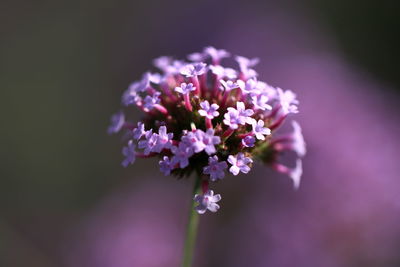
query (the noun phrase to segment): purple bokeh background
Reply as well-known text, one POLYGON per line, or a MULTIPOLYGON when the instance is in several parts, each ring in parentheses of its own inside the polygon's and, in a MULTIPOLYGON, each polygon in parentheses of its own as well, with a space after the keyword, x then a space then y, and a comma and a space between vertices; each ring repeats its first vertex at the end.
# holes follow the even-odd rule
MULTIPOLYGON (((202 215, 194 266, 274 266, 327 266, 400 266, 400 203, 399 190, 400 128, 397 117, 399 96, 390 90, 391 86, 348 60, 343 54, 335 39, 311 11, 286 2, 279 4, 270 3, 265 13, 256 5, 207 1, 200 5, 180 6, 162 2, 155 9, 126 1, 121 7, 100 1, 94 10, 91 4, 83 3, 78 7, 65 4, 59 13, 47 13, 45 4, 36 6, 38 19, 31 27, 37 27, 31 33, 48 37, 47 45, 31 42, 26 54, 21 52, 32 76, 25 76, 15 88, 28 88, 41 97, 33 107, 30 99, 36 99, 28 91, 22 99, 19 92, 12 98, 18 105, 12 110, 15 117, 9 125, 20 133, 8 144, 13 147, 4 159, 4 175, 7 185, 2 193, 4 220, 0 220, 0 230, 5 241, 1 242, 0 266, 131 267, 179 266, 191 194, 192 180, 178 180, 161 175, 155 160, 141 160, 124 171, 120 165, 120 144, 117 138, 105 135, 109 115, 118 107, 121 93, 131 80, 136 79, 149 68, 153 58, 165 53, 180 57, 208 45, 226 49, 232 53, 262 59, 257 68, 261 78, 272 85, 295 91, 300 101, 300 113, 292 118, 301 123, 309 151, 304 160, 304 172, 300 189, 295 192, 289 178, 257 163, 248 175, 229 176, 215 186, 215 191, 222 194, 221 208, 218 213, 202 215), (41 55, 39 51, 58 62, 40 63, 41 55), (87 16, 94 20, 81 25, 81 19, 87 16), (67 67, 52 72, 64 63, 67 67), (24 177, 8 181, 7 177, 24 177), (51 50, 59 45, 62 51, 51 50), (143 20, 147 13, 151 20, 143 20)), ((27 43, 30 28, 23 28, 22 33, 8 35, 16 44, 27 43)), ((10 63, 8 69, 24 70, 24 64, 10 63)))

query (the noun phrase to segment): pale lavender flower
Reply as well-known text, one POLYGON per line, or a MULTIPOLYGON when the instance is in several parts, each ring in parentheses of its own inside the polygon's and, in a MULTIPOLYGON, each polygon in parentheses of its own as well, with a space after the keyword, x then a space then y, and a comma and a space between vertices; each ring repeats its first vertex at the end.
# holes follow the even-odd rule
POLYGON ((214 194, 213 190, 208 190, 204 195, 200 195, 196 194, 194 197, 194 201, 198 202, 200 204, 194 208, 200 214, 204 214, 207 210, 207 209, 211 211, 211 212, 215 212, 221 207, 216 203, 221 200, 221 196, 219 194, 215 195, 214 194))
POLYGON ((188 64, 184 66, 180 69, 180 73, 185 76, 188 77, 192 77, 204 74, 206 70, 206 64, 202 62, 197 62, 199 63, 188 64))
POLYGON ((243 76, 247 79, 254 78, 258 76, 258 74, 254 69, 250 69, 251 68, 247 69, 243 69, 242 72, 243 76))
POLYGON ((255 142, 255 138, 253 136, 250 135, 246 136, 246 137, 241 140, 243 141, 241 141, 244 147, 254 147, 255 142))
POLYGON ((208 55, 212 58, 213 62, 219 62, 222 58, 226 58, 230 56, 230 53, 223 49, 217 49, 211 46, 204 48, 204 53, 208 55))
POLYGON ((160 153, 163 149, 170 149, 172 145, 172 141, 171 141, 173 137, 173 133, 167 133, 167 129, 166 126, 162 126, 159 128, 159 132, 157 138, 157 143, 153 149, 151 150, 154 152, 160 153))
POLYGON ((227 125, 232 129, 237 129, 239 124, 242 125, 248 124, 252 124, 254 120, 254 119, 250 117, 255 113, 252 109, 246 109, 244 103, 242 102, 237 102, 236 106, 238 107, 236 109, 231 107, 227 108, 227 113, 224 114, 224 118, 223 122, 227 125))
POLYGON ((122 166, 125 167, 126 167, 130 164, 132 164, 135 162, 136 154, 135 149, 135 145, 132 140, 129 140, 128 145, 124 147, 123 146, 122 153, 125 157, 125 158, 122 162, 122 166))
POLYGON ((172 57, 166 56, 162 56, 153 60, 153 65, 158 68, 164 72, 167 72, 169 67, 172 63, 173 60, 172 57))
POLYGON ((296 165, 295 168, 290 171, 289 176, 292 179, 295 189, 298 189, 300 184, 301 178, 303 172, 302 163, 301 159, 298 158, 296 161, 296 165))
POLYGON ((123 93, 122 98, 122 103, 124 106, 128 106, 134 104, 135 104, 141 101, 141 97, 138 94, 137 89, 139 82, 134 82, 132 83, 131 83, 127 90, 123 93))
POLYGON ((294 129, 293 133, 292 134, 292 138, 293 144, 292 142, 293 149, 297 154, 300 158, 301 157, 305 156, 306 152, 306 146, 302 132, 300 125, 295 121, 292 121, 292 126, 294 129))
POLYGON ((250 79, 245 82, 242 80, 238 80, 237 83, 239 87, 245 95, 257 95, 261 93, 260 90, 260 88, 258 86, 258 81, 254 79, 250 79))
POLYGON ((167 156, 164 156, 162 161, 161 159, 159 162, 160 170, 165 176, 170 175, 171 172, 174 168, 173 164, 167 156))
POLYGON ((236 56, 235 59, 239 65, 241 72, 246 78, 250 78, 255 77, 257 76, 257 72, 251 68, 258 64, 259 60, 258 58, 249 59, 249 58, 244 57, 240 56, 236 56))
POLYGON ((250 117, 254 114, 254 111, 251 109, 247 109, 245 108, 245 104, 242 102, 237 102, 237 110, 239 114, 240 118, 240 120, 243 122, 240 124, 244 125, 245 123, 250 124, 252 124, 254 120, 254 119, 250 117))
POLYGON ((189 84, 183 83, 181 83, 180 87, 175 87, 175 91, 182 94, 188 94, 192 91, 196 90, 196 86, 195 88, 192 83, 187 83, 189 84))
POLYGON ((277 89, 264 82, 258 80, 257 87, 260 92, 260 94, 267 96, 270 100, 275 99, 276 99, 277 93, 277 89))
POLYGON ((205 147, 204 148, 206 153, 209 155, 216 153, 215 145, 219 144, 221 142, 221 138, 218 136, 214 136, 214 129, 208 129, 202 136, 202 141, 205 147))
POLYGON ((166 74, 170 75, 174 75, 179 73, 181 68, 185 65, 188 64, 183 61, 179 60, 173 60, 173 58, 168 56, 162 56, 153 60, 153 65, 160 69, 161 70, 166 74))
POLYGON ((111 116, 111 123, 109 127, 108 128, 108 134, 111 134, 119 132, 123 126, 125 122, 125 116, 123 112, 121 111, 111 116))
POLYGON ((250 171, 250 167, 247 165, 253 162, 254 161, 250 158, 245 156, 244 153, 240 152, 235 156, 231 155, 229 155, 228 160, 228 162, 232 165, 229 170, 235 176, 239 174, 239 172, 246 173, 247 173, 250 171))
POLYGON ((294 93, 290 90, 283 91, 281 88, 277 88, 277 97, 280 105, 282 109, 282 111, 285 115, 291 113, 298 113, 298 108, 299 107, 295 106, 299 104, 299 102, 296 98, 296 94, 294 93))
POLYGON ((172 165, 180 164, 179 165, 180 168, 184 168, 188 166, 189 164, 189 160, 188 160, 193 154, 193 149, 184 142, 180 142, 178 146, 173 146, 172 145, 171 150, 174 155, 171 160, 172 165))
POLYGON ((257 139, 261 140, 265 140, 264 134, 265 135, 269 135, 271 134, 271 130, 268 128, 264 127, 264 121, 262 120, 260 120, 257 122, 254 120, 252 124, 252 131, 255 135, 257 139))
POLYGON ((183 142, 192 148, 195 153, 198 153, 204 150, 206 151, 206 153, 210 155, 215 153, 216 152, 215 145, 220 143, 221 140, 219 136, 214 136, 214 130, 212 129, 208 129, 205 133, 201 130, 197 129, 197 130, 193 132, 189 132, 184 136, 182 138, 182 142, 183 142))
POLYGON ((259 63, 259 58, 254 58, 250 59, 242 56, 235 56, 235 59, 239 65, 240 70, 243 72, 245 71, 243 70, 248 70, 248 69, 253 67, 259 63))
POLYGON ((163 80, 163 76, 161 74, 157 73, 150 73, 148 74, 149 76, 149 81, 152 83, 157 84, 161 84, 159 83, 163 80))
POLYGON ((137 140, 138 140, 146 133, 144 123, 140 122, 138 122, 137 125, 137 127, 132 130, 133 138, 137 140))
POLYGON ((253 67, 259 63, 259 58, 254 58, 250 59, 242 56, 235 56, 235 59, 239 65, 240 69, 245 68, 249 68, 253 67))
POLYGON ((201 109, 198 111, 201 116, 206 117, 209 119, 212 119, 218 116, 219 116, 219 112, 217 111, 219 107, 217 104, 211 104, 211 106, 207 100, 206 100, 202 102, 201 101, 200 105, 202 109, 201 109))
POLYGON ((182 136, 182 142, 186 144, 188 146, 192 148, 195 153, 198 153, 204 150, 205 149, 205 145, 203 142, 204 133, 203 131, 198 129, 198 130, 190 132, 189 132, 184 136, 182 136))
POLYGON ((214 74, 219 77, 224 77, 225 75, 225 68, 223 66, 219 65, 210 65, 209 68, 213 74, 214 74))
POLYGON ((234 130, 238 128, 239 124, 243 124, 243 121, 239 113, 236 109, 229 107, 224 115, 224 118, 223 123, 230 127, 230 129, 234 130))
POLYGON ((254 109, 259 110, 271 110, 272 108, 272 106, 268 104, 269 98, 269 97, 263 94, 257 94, 259 95, 254 95, 251 97, 251 101, 253 105, 254 109))
POLYGON ((158 140, 158 134, 153 133, 151 129, 145 133, 145 138, 147 139, 139 141, 138 145, 139 149, 144 149, 144 155, 149 155, 154 149, 157 144, 158 140))
POLYGON ((219 63, 219 61, 223 58, 229 57, 230 55, 230 53, 223 49, 217 49, 211 46, 207 47, 205 47, 202 53, 197 52, 190 54, 189 54, 187 58, 192 61, 199 62, 199 61, 203 61, 210 57, 214 63, 219 63))
POLYGON ((149 72, 145 72, 147 73, 144 73, 142 78, 136 86, 137 86, 136 89, 137 92, 143 92, 150 87, 150 82, 151 74, 149 72))
POLYGON ((196 52, 189 54, 187 57, 188 59, 192 61, 197 62, 203 61, 207 59, 208 55, 207 55, 203 53, 197 52, 196 52))
POLYGON ((182 67, 186 65, 187 63, 183 61, 179 60, 174 60, 170 66, 168 66, 166 73, 171 75, 175 75, 179 74, 182 67))
POLYGON ((161 93, 159 92, 155 92, 152 96, 148 95, 144 98, 144 100, 143 107, 148 110, 152 110, 153 109, 155 105, 160 103, 160 99, 159 97, 161 93))
POLYGON ((230 91, 234 89, 238 88, 238 84, 230 80, 226 81, 221 79, 220 82, 222 86, 221 89, 225 89, 224 90, 229 92, 230 91))
POLYGON ((236 79, 237 77, 237 73, 234 69, 230 68, 225 68, 220 65, 210 65, 209 68, 213 74, 214 74, 220 78, 236 79))
POLYGON ((224 161, 219 162, 218 159, 218 157, 216 155, 212 157, 209 157, 208 162, 208 166, 204 167, 203 169, 203 173, 209 175, 210 175, 210 180, 212 181, 216 181, 220 179, 223 179, 225 175, 225 170, 228 166, 226 162, 224 161))
POLYGON ((237 77, 237 71, 231 68, 225 68, 224 76, 229 79, 236 79, 237 77))

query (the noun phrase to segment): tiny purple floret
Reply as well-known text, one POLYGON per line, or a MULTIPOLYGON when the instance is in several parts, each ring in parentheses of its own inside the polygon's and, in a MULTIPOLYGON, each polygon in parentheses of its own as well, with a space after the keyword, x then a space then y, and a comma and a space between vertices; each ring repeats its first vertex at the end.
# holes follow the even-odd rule
POLYGON ((199 63, 188 64, 182 67, 180 71, 181 74, 187 77, 192 77, 204 74, 206 70, 206 64, 202 62, 197 62, 199 63))
POLYGON ((160 170, 165 176, 170 175, 171 172, 174 168, 171 161, 170 160, 166 155, 165 157, 164 155, 163 160, 159 161, 160 170))
POLYGON ((253 136, 249 135, 247 136, 246 137, 242 139, 242 143, 244 147, 254 147, 255 142, 255 138, 253 136))
POLYGON ((119 132, 123 126, 125 122, 125 116, 123 112, 121 111, 111 116, 111 123, 109 127, 108 128, 108 134, 111 134, 119 132))
POLYGON ((138 122, 137 125, 137 127, 132 130, 133 138, 137 140, 138 140, 146 133, 144 123, 140 122, 138 122))
POLYGON ((176 87, 175 90, 177 92, 181 94, 188 94, 192 91, 196 90, 196 86, 195 88, 192 83, 187 83, 189 84, 183 83, 181 83, 180 87, 176 87))
POLYGON ((198 202, 199 204, 195 208, 195 210, 200 214, 204 214, 208 209, 212 212, 215 212, 221 207, 216 203, 221 200, 221 196, 219 194, 215 195, 214 194, 213 190, 208 190, 204 195, 200 195, 196 194, 194 197, 194 201, 198 202))
POLYGON ((246 173, 247 173, 250 171, 250 167, 247 165, 249 164, 253 162, 253 161, 251 158, 247 157, 245 157, 244 153, 241 152, 236 155, 237 156, 230 155, 228 158, 228 162, 232 165, 229 170, 235 176, 239 174, 239 172, 246 173))
POLYGON ((148 110, 152 110, 153 109, 155 105, 160 103, 160 97, 159 99, 160 93, 161 92, 155 92, 152 96, 148 95, 144 98, 144 102, 143 107, 148 110))
POLYGON ((264 126, 264 121, 262 120, 260 120, 257 122, 254 120, 252 124, 252 126, 253 130, 252 130, 255 135, 257 139, 261 140, 265 140, 264 134, 265 135, 269 135, 271 134, 271 130, 269 128, 265 127, 264 126))
POLYGON ((219 112, 217 111, 219 107, 219 105, 215 104, 211 104, 211 106, 207 100, 206 100, 202 102, 201 101, 200 105, 202 109, 201 109, 198 111, 200 115, 209 118, 207 119, 212 119, 218 116, 219 116, 219 112))
POLYGON ((122 166, 125 167, 126 167, 130 164, 132 164, 135 162, 136 154, 135 149, 135 145, 132 140, 129 140, 128 145, 124 147, 123 146, 122 153, 125 157, 125 158, 122 162, 122 166))
POLYGON ((224 178, 225 174, 225 170, 228 166, 226 162, 224 161, 219 162, 218 159, 218 158, 215 154, 213 157, 209 157, 208 164, 209 165, 203 168, 203 173, 209 175, 210 175, 210 180, 212 181, 216 181, 224 178))

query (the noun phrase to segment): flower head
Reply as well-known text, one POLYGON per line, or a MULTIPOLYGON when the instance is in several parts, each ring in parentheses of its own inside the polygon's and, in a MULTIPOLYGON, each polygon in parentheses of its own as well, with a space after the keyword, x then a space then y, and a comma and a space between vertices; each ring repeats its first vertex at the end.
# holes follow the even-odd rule
POLYGON ((293 132, 285 135, 275 136, 276 129, 285 122, 289 114, 297 113, 299 102, 293 92, 271 86, 261 80, 254 68, 259 63, 259 58, 234 57, 240 67, 235 69, 222 65, 221 61, 231 54, 225 50, 208 46, 201 51, 187 56, 191 63, 166 56, 155 59, 153 63, 161 73, 146 72, 141 79, 130 84, 122 95, 122 108, 129 110, 135 107, 144 113, 139 122, 131 122, 122 111, 112 116, 108 132, 113 133, 124 131, 129 143, 123 149, 124 158, 123 165, 133 164, 136 158, 146 158, 157 157, 160 171, 166 175, 173 175, 179 177, 188 177, 194 173, 202 176, 202 194, 196 195, 195 200, 200 204, 195 208, 200 214, 208 210, 215 212, 219 207, 217 203, 221 198, 208 188, 210 183, 223 179, 226 174, 248 173, 253 162, 257 160, 290 177, 297 188, 303 171, 300 159, 296 160, 296 168, 290 168, 278 162, 286 150, 294 151, 298 158, 303 157, 307 151, 299 123, 292 122, 293 132))

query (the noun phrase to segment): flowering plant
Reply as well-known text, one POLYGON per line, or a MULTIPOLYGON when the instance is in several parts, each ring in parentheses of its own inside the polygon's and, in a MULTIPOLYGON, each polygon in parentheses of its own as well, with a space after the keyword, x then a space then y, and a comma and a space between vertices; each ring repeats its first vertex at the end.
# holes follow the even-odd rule
POLYGON ((133 82, 123 94, 122 103, 125 108, 135 106, 144 113, 143 119, 135 124, 127 119, 122 111, 112 116, 108 133, 116 133, 122 130, 127 131, 129 141, 122 151, 125 158, 121 164, 125 167, 134 163, 136 158, 158 157, 160 170, 166 175, 173 175, 179 177, 188 177, 193 173, 197 174, 194 199, 196 213, 203 214, 208 210, 215 213, 220 207, 217 203, 222 199, 209 188, 209 184, 223 179, 227 172, 236 175, 249 172, 256 159, 270 166, 279 172, 287 174, 298 188, 302 171, 301 157, 305 155, 306 149, 300 126, 292 120, 293 132, 275 138, 274 133, 283 123, 289 114, 298 113, 298 100, 292 91, 274 87, 258 79, 258 73, 252 68, 260 61, 256 58, 250 59, 239 56, 233 57, 239 66, 239 70, 222 66, 220 60, 230 57, 230 53, 207 46, 202 52, 190 54, 187 58, 192 62, 186 62, 165 56, 155 59, 153 63, 162 73, 146 72, 140 81, 133 82), (279 154, 290 149, 298 154, 295 168, 290 168, 278 162, 279 154))

